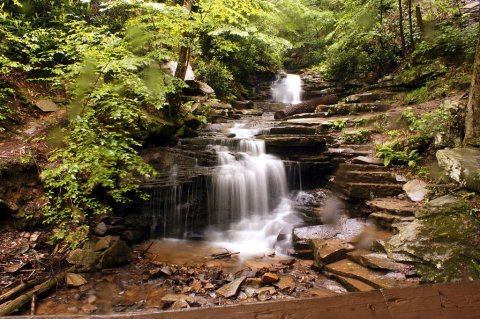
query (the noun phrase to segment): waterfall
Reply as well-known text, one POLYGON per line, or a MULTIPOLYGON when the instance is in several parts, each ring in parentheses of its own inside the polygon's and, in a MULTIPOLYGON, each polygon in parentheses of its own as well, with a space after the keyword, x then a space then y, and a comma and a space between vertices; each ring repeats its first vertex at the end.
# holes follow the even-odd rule
POLYGON ((272 95, 272 99, 277 102, 288 104, 297 104, 301 103, 302 91, 302 81, 299 75, 289 74, 280 74, 282 75, 277 75, 277 79, 272 83, 271 89, 272 95))
POLYGON ((217 153, 219 166, 214 177, 214 186, 216 227, 208 232, 209 239, 226 248, 240 251, 244 254, 262 253, 275 250, 283 253, 290 244, 291 228, 300 221, 295 215, 288 197, 288 191, 286 170, 283 162, 274 156, 265 153, 265 141, 253 139, 256 131, 243 128, 242 124, 236 124, 230 131, 243 138, 231 143, 225 142, 221 145, 213 146, 217 153))

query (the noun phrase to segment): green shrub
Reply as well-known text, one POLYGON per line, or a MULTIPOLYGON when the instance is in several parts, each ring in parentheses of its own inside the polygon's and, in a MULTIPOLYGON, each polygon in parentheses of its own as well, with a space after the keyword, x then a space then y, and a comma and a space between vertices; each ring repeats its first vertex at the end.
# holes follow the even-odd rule
POLYGON ((428 100, 429 98, 429 91, 428 86, 424 86, 422 87, 414 90, 407 93, 406 92, 405 98, 405 102, 408 104, 418 103, 422 103, 428 100))
POLYGON ((377 156, 384 160, 384 165, 389 166, 392 164, 404 166, 404 165, 408 165, 410 167, 415 167, 418 161, 421 157, 416 150, 411 150, 406 148, 398 152, 393 145, 389 143, 385 143, 377 146, 377 156))
POLYGON ((371 130, 361 129, 360 130, 352 132, 344 132, 342 136, 342 138, 346 143, 355 144, 363 144, 368 143, 371 139, 371 130))

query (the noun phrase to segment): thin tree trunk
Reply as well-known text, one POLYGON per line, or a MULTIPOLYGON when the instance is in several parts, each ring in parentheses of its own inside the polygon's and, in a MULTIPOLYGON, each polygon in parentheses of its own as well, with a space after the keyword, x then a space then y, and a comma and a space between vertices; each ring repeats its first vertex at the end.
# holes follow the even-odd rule
POLYGON ((412 0, 408 0, 408 9, 409 27, 410 43, 410 47, 413 52, 414 46, 415 48, 414 35, 413 27, 412 8, 412 0))
POLYGON ((381 0, 380 5, 380 24, 383 31, 383 8, 384 0, 381 0))
POLYGON ((417 25, 419 29, 422 36, 424 36, 425 31, 425 27, 424 26, 422 14, 420 5, 417 5, 416 8, 416 17, 417 25))
POLYGON ((403 19, 402 0, 398 0, 399 10, 399 25, 401 41, 402 51, 402 56, 405 57, 406 55, 406 44, 404 31, 403 20, 403 19))
POLYGON ((480 31, 479 34, 477 46, 471 86, 469 98, 465 123, 465 135, 464 144, 467 145, 480 147, 480 31))

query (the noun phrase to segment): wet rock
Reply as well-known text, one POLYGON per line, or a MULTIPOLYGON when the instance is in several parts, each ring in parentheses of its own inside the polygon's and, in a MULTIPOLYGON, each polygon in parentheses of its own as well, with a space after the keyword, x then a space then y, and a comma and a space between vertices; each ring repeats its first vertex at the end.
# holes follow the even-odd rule
POLYGON ((88 283, 88 282, 82 275, 73 273, 67 273, 65 276, 65 280, 67 287, 74 287, 74 288, 82 286, 88 283))
POLYGON ((94 295, 89 295, 87 299, 87 301, 89 304, 93 304, 97 301, 97 297, 94 295))
POLYGON ((278 275, 277 275, 273 273, 268 272, 268 273, 263 274, 261 279, 264 284, 270 284, 278 281, 279 279, 278 275))
POLYGON ((256 290, 256 295, 259 301, 266 301, 272 299, 272 296, 276 294, 276 291, 274 287, 263 287, 256 290))
POLYGON ((385 248, 389 257, 395 260, 415 262, 416 267, 423 280, 437 282, 476 279, 479 275, 471 261, 480 259, 480 251, 478 247, 478 234, 480 228, 474 215, 472 215, 469 203, 462 199, 447 196, 432 201, 416 213, 417 218, 409 224, 399 227, 398 233, 385 243, 385 248))
POLYGON ((245 281, 245 285, 251 287, 257 287, 255 288, 261 287, 263 283, 262 278, 247 278, 245 281))
POLYGON ((188 302, 183 299, 179 299, 173 303, 169 309, 172 310, 178 310, 183 309, 190 308, 188 302))
POLYGON ((406 183, 403 187, 403 189, 407 194, 407 195, 411 200, 415 202, 419 202, 423 201, 428 193, 427 184, 420 180, 416 179, 406 183))
POLYGON ((255 109, 245 109, 243 110, 239 110, 238 112, 243 115, 248 116, 261 116, 263 115, 263 111, 255 109))
POLYGON ((355 292, 366 292, 371 291, 377 289, 359 280, 335 274, 326 274, 330 277, 331 277, 343 285, 348 291, 355 292))
POLYGON ((88 272, 96 270, 96 268, 102 254, 89 249, 74 249, 67 257, 67 261, 71 264, 77 266, 77 270, 80 272, 88 272))
POLYGON ((279 289, 282 290, 289 292, 292 291, 296 288, 295 278, 292 276, 284 275, 286 276, 281 276, 279 277, 279 281, 273 284, 279 289))
POLYGON ((378 288, 391 288, 404 286, 405 284, 395 279, 394 277, 381 272, 376 272, 348 260, 342 260, 335 263, 324 266, 326 270, 334 274, 359 280, 373 287, 378 288))
POLYGON ((91 304, 87 304, 87 305, 82 306, 81 309, 84 313, 90 314, 96 311, 99 308, 96 306, 91 304))
POLYGON ((94 229, 94 233, 97 235, 102 236, 107 232, 107 226, 104 222, 100 222, 99 225, 98 223, 94 229))
POLYGON ((215 91, 207 84, 203 82, 194 80, 189 80, 185 81, 188 86, 188 87, 183 90, 185 95, 193 96, 208 95, 206 96, 211 95, 215 93, 215 91))
POLYGON ((406 217, 387 213, 381 212, 376 212, 369 215, 368 219, 376 225, 383 229, 392 230, 394 224, 403 223, 408 223, 413 221, 415 217, 411 216, 406 217))
POLYGON ((388 270, 400 273, 407 275, 413 275, 416 273, 414 267, 411 265, 399 263, 395 262, 388 258, 387 254, 379 253, 374 253, 360 250, 348 253, 347 255, 349 259, 363 266, 374 269, 379 269, 388 270))
POLYGON ((224 297, 225 298, 229 298, 235 296, 236 296, 241 284, 245 281, 246 277, 240 277, 227 284, 216 290, 216 293, 224 297))
POLYGON ((375 157, 359 156, 357 157, 355 157, 352 161, 353 164, 366 164, 382 166, 384 165, 384 162, 380 159, 375 157))
POLYGON ((385 93, 376 93, 368 92, 366 93, 362 93, 348 96, 346 99, 347 104, 348 103, 358 103, 373 102, 386 99, 392 98, 394 95, 394 93, 387 92, 385 93))
POLYGON ((103 252, 101 256, 99 261, 99 265, 101 269, 106 268, 112 268, 121 265, 127 261, 131 250, 127 243, 123 241, 118 238, 113 238, 112 236, 110 245, 108 249, 103 252))
POLYGON ((373 200, 367 201, 366 204, 372 212, 384 212, 404 216, 414 216, 415 212, 419 206, 416 204, 406 200, 402 200, 394 198, 378 198, 373 200))
POLYGON ((471 148, 457 148, 455 149, 451 149, 441 150, 437 152, 436 156, 440 167, 444 169, 451 178, 467 188, 480 193, 480 150, 471 148))
POLYGON ((192 114, 187 114, 185 118, 184 117, 184 122, 186 126, 194 130, 197 130, 202 124, 201 120, 199 118, 192 114))
POLYGON ((184 294, 168 294, 161 298, 161 301, 165 303, 170 304, 174 303, 180 300, 189 300, 190 298, 190 297, 184 294))
POLYGON ((326 240, 331 239, 340 239, 346 241, 351 240, 362 233, 366 229, 366 224, 363 220, 359 219, 351 218, 343 218, 335 224, 329 225, 321 225, 293 228, 293 240, 296 241, 302 240, 311 242, 310 241, 314 239, 326 240))
POLYGON ((312 246, 314 250, 315 265, 318 267, 321 267, 325 264, 332 263, 346 257, 346 253, 353 250, 354 246, 350 244, 338 239, 322 240, 316 239, 312 241, 312 246))
POLYGON ((247 101, 233 101, 232 104, 233 108, 241 110, 244 109, 250 109, 254 108, 254 102, 249 100, 245 100, 247 101))
POLYGON ((315 128, 296 126, 286 126, 284 127, 274 127, 269 130, 269 133, 273 135, 313 135, 317 132, 315 128))

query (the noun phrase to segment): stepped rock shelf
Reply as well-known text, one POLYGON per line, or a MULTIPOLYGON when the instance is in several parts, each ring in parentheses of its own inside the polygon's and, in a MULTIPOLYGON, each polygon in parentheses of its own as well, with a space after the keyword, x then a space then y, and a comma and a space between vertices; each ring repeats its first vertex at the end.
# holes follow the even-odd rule
MULTIPOLYGON (((147 179, 142 187, 151 195, 149 201, 139 202, 141 209, 134 222, 154 239, 135 246, 132 263, 111 273, 107 269, 102 277, 84 273, 85 280, 80 287, 58 292, 39 305, 37 313, 104 314, 115 312, 145 312, 115 317, 162 318, 221 318, 281 318, 286 317, 311 318, 409 318, 418 313, 424 318, 446 318, 454 309, 465 310, 465 318, 474 318, 474 310, 480 309, 480 301, 474 292, 479 283, 466 283, 462 285, 420 286, 420 274, 434 278, 435 264, 450 267, 459 260, 436 252, 426 253, 427 241, 419 240, 416 234, 425 234, 428 217, 443 221, 450 218, 449 212, 464 206, 460 198, 444 198, 427 205, 422 202, 412 202, 405 193, 404 186, 409 180, 398 171, 387 167, 375 155, 374 139, 380 126, 387 126, 396 121, 404 109, 395 105, 395 92, 378 91, 355 94, 341 100, 333 95, 300 104, 299 96, 313 94, 297 88, 275 91, 277 101, 248 101, 229 104, 215 102, 210 105, 214 113, 222 114, 196 137, 180 139, 174 147, 153 147, 143 150, 144 159, 160 171, 158 177, 147 179), (459 298, 461 289, 470 297, 467 301, 459 298), (110 292, 107 296, 100 293, 106 286, 110 292), (174 241, 154 238, 180 238, 174 241), (408 245, 403 247, 402 242, 406 237, 408 245), (69 307, 61 305, 69 299, 69 307), (196 307, 207 309, 181 310, 196 307)), ((469 236, 456 236, 454 253, 478 258, 468 245, 469 236)), ((468 274, 450 276, 448 280, 468 280, 468 274)), ((298 84, 298 78, 286 75, 285 82, 298 84)), ((470 231, 475 225, 468 223, 460 228, 470 231)), ((274 84, 278 89, 283 86, 281 77, 274 84)), ((449 249, 448 245, 438 245, 432 249, 449 249)), ((313 82, 306 88, 314 90, 313 82)))

